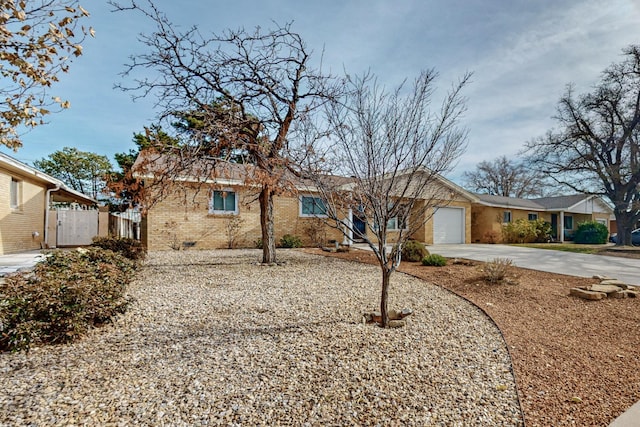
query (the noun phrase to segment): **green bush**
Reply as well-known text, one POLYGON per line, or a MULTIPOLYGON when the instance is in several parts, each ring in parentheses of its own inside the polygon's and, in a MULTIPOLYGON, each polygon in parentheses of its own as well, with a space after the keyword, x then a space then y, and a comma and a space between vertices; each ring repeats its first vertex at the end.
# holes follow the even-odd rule
POLYGON ((609 232, 605 225, 594 221, 587 221, 579 224, 574 235, 574 242, 580 244, 603 244, 607 242, 609 232))
POLYGON ((403 244, 401 252, 401 260, 408 262, 419 262, 430 254, 423 244, 417 241, 413 240, 409 240, 403 244))
POLYGON ((124 293, 126 286, 134 276, 135 262, 109 250, 90 248, 76 251, 56 251, 49 253, 46 258, 35 266, 33 273, 20 273, 6 277, 0 285, 0 351, 13 350, 28 350, 32 344, 61 343, 72 341, 82 335, 92 326, 107 322, 115 315, 124 311, 127 303, 124 293))
POLYGON ((422 265, 427 266, 445 266, 447 263, 447 259, 444 257, 438 254, 430 254, 422 259, 422 265))
POLYGON ((534 220, 519 219, 502 226, 503 240, 506 243, 526 243, 539 242, 541 243, 549 241, 552 231, 551 224, 541 219, 534 220))
POLYGON ((292 235, 288 234, 284 234, 280 240, 280 247, 285 248, 298 248, 302 247, 302 243, 301 239, 297 236, 292 235))
POLYGON ((93 237, 92 247, 97 247, 118 253, 127 258, 136 261, 143 260, 146 255, 145 249, 139 240, 128 238, 100 237, 93 237))

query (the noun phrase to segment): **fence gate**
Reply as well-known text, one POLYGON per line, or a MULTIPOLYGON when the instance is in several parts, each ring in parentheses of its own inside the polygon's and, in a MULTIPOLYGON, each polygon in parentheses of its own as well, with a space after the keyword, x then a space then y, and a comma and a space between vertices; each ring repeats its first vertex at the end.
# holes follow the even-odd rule
POLYGON ((92 242, 92 238, 98 235, 98 210, 57 210, 57 233, 56 246, 77 246, 90 245, 92 242))

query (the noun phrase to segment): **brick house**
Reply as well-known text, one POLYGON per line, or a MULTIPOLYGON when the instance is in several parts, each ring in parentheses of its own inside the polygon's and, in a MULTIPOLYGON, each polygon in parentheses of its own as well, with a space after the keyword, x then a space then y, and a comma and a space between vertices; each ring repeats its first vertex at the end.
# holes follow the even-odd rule
POLYGON ((0 255, 5 254, 38 249, 48 246, 56 246, 56 229, 57 225, 55 212, 49 214, 49 206, 54 202, 95 206, 95 200, 69 188, 59 180, 48 175, 5 154, 0 153, 0 255))
MULTIPOLYGON (((178 167, 168 166, 165 157, 146 153, 138 157, 134 166, 147 189, 153 188, 154 172, 158 170, 171 171, 176 184, 162 188, 163 195, 147 208, 141 227, 142 242, 150 250, 165 250, 170 248, 193 247, 202 249, 236 247, 254 247, 261 238, 258 177, 259 172, 250 165, 220 163, 215 168, 202 165, 188 165, 188 172, 178 167)), ((305 245, 327 244, 332 241, 348 242, 352 236, 344 236, 341 231, 322 222, 321 198, 313 187, 291 178, 289 190, 274 198, 275 238, 277 243, 285 234, 298 236, 305 245)), ((432 217, 411 237, 426 243, 471 243, 471 202, 476 198, 459 186, 439 176, 436 184, 438 192, 444 195, 441 205, 427 214, 432 217)), ((353 221, 354 227, 359 227, 358 213, 344 212, 344 221, 353 221)), ((400 221, 392 222, 390 237, 393 241, 393 227, 401 226, 400 221)), ((349 178, 333 177, 348 184, 349 178)))
MULTIPOLYGON (((255 247, 261 237, 259 201, 259 172, 251 165, 221 163, 214 167, 208 167, 203 164, 188 166, 188 171, 179 167, 166 167, 166 156, 157 155, 153 158, 147 154, 139 156, 134 167, 140 171, 139 175, 146 183, 145 187, 150 188, 156 170, 170 171, 177 185, 163 188, 163 197, 148 208, 141 225, 143 244, 151 250, 188 247, 204 249, 235 247, 255 247)), ((577 225, 583 221, 592 220, 601 222, 609 228, 613 210, 600 198, 583 194, 533 199, 520 199, 471 193, 439 175, 430 191, 438 194, 434 209, 427 211, 428 220, 412 235, 413 239, 429 244, 446 244, 484 242, 489 232, 501 240, 503 224, 520 219, 543 219, 551 224, 557 240, 571 239, 577 225)), ((274 198, 275 236, 277 243, 286 233, 300 238, 304 245, 313 246, 334 241, 349 243, 354 236, 322 223, 321 197, 312 187, 294 179, 289 179, 289 190, 274 198)), ((354 228, 364 231, 365 225, 356 212, 344 212, 343 222, 353 223, 354 228)), ((390 221, 389 240, 393 241, 395 230, 403 222, 397 218, 390 221)), ((349 178, 333 177, 348 186, 349 178)))
POLYGON ((472 207, 472 242, 487 242, 491 233, 499 242, 502 237, 502 225, 520 219, 534 220, 541 219, 551 224, 553 237, 558 241, 572 240, 574 232, 579 224, 586 221, 596 221, 602 223, 610 230, 613 211, 611 207, 598 196, 581 194, 530 199, 523 199, 481 194, 475 194, 476 200, 472 207))

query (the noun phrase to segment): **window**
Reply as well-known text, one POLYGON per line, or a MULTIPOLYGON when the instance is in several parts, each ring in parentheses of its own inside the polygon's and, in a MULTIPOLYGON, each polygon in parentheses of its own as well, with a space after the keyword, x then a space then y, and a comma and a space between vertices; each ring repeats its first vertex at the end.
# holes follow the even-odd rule
POLYGON ((573 217, 571 216, 564 216, 564 229, 568 230, 572 230, 573 228, 573 217))
POLYGON ((528 216, 528 220, 531 221, 536 221, 538 218, 538 214, 536 213, 529 213, 528 216))
POLYGON ((511 211, 503 211, 503 223, 510 223, 512 218, 511 215, 511 211))
POLYGON ((236 192, 228 190, 216 190, 212 192, 212 196, 210 202, 209 213, 214 214, 238 214, 237 199, 236 192))
POLYGON ((318 197, 308 196, 300 196, 300 217, 313 217, 326 216, 326 208, 322 199, 318 197))
POLYGON ((407 228, 406 218, 402 216, 399 216, 392 218, 388 221, 387 225, 387 229, 390 230, 403 230, 407 228))
POLYGON ((19 209, 21 202, 21 181, 17 180, 17 179, 12 177, 10 185, 10 209, 19 209))

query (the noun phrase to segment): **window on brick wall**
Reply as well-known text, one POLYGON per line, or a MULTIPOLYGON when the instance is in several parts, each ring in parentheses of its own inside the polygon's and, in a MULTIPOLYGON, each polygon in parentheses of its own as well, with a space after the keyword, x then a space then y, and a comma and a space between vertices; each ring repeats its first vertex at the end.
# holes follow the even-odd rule
POLYGON ((21 198, 22 182, 17 179, 12 177, 10 185, 10 208, 15 210, 20 209, 21 205, 21 198))
POLYGON ((512 220, 511 211, 503 211, 503 223, 510 223, 512 220))
POLYGON ((565 214, 564 219, 564 228, 567 230, 572 230, 573 228, 573 217, 571 216, 566 216, 565 214))
POLYGON ((536 213, 528 213, 528 220, 530 221, 534 221, 538 219, 538 214, 536 213))
POLYGON ((237 195, 235 191, 229 190, 216 190, 212 191, 210 200, 209 205, 209 214, 237 214, 238 210, 237 195))
POLYGON ((300 200, 300 217, 326 217, 326 208, 321 198, 312 196, 301 196, 299 200, 300 200))
POLYGON ((407 219, 406 217, 402 215, 398 215, 398 216, 391 218, 387 223, 387 229, 392 231, 401 230, 406 230, 407 228, 407 219))

